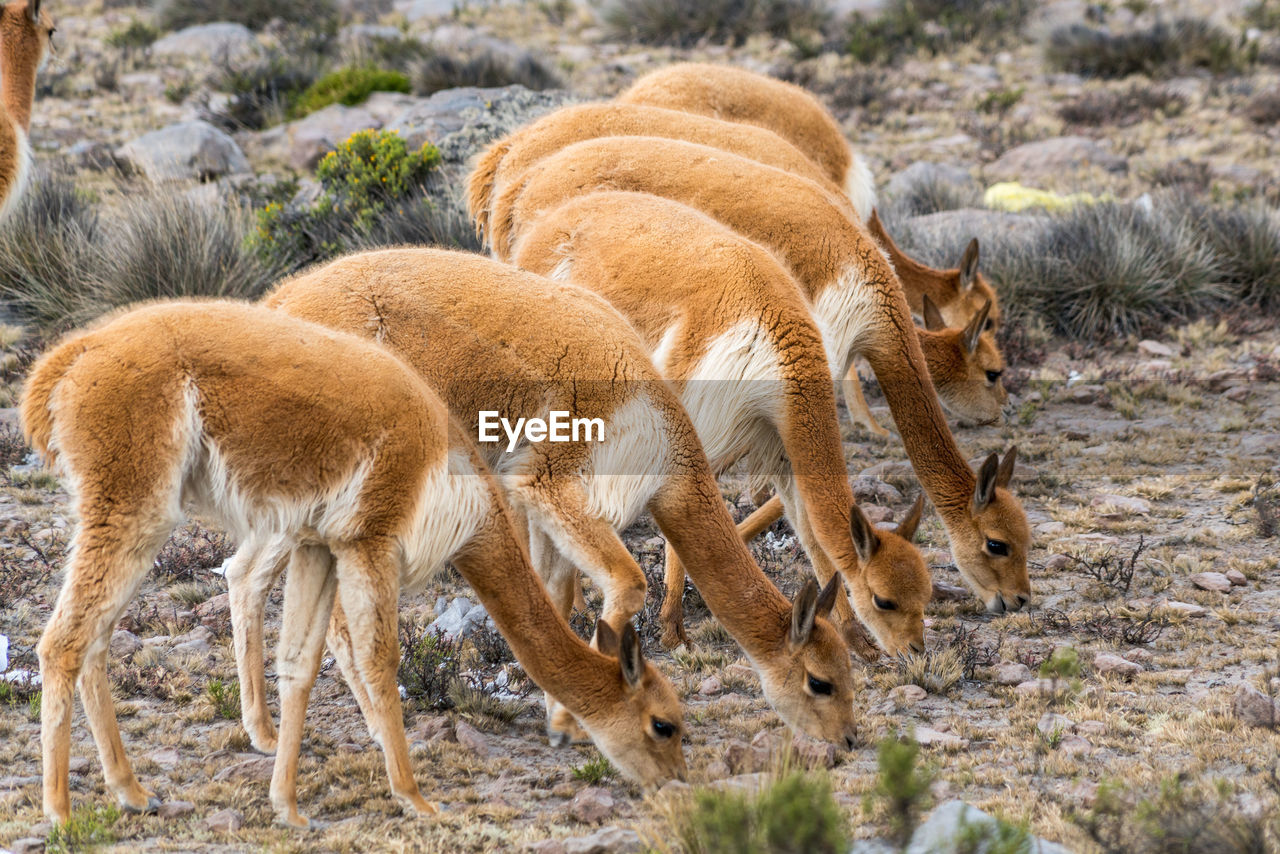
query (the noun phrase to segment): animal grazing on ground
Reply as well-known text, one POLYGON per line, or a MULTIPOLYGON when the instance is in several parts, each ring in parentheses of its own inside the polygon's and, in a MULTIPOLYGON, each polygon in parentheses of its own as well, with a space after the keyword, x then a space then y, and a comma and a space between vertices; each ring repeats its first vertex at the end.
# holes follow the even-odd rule
POLYGON ((105 668, 110 635, 186 507, 220 523, 241 541, 270 543, 291 557, 276 665, 283 712, 270 801, 281 821, 305 827, 296 805, 296 776, 306 708, 332 612, 340 633, 329 638, 385 758, 393 794, 419 813, 439 809, 422 797, 412 773, 396 679, 398 659, 397 601, 401 586, 421 585, 447 560, 471 583, 531 677, 557 694, 619 768, 647 785, 684 775, 679 702, 668 680, 643 661, 636 636, 602 627, 599 653, 578 639, 556 612, 533 570, 499 491, 476 454, 451 425, 444 405, 416 374, 376 345, 263 308, 226 302, 179 302, 148 305, 65 339, 34 364, 20 405, 24 430, 33 447, 60 471, 73 494, 79 519, 61 593, 38 646, 43 690, 41 711, 45 814, 56 823, 71 818, 68 773, 73 692, 76 682, 102 760, 107 787, 127 811, 150 811, 160 802, 135 778, 118 731, 105 668))
MULTIPOLYGON (((695 207, 779 255, 799 283, 821 333, 832 376, 844 379, 857 356, 866 357, 879 381, 916 474, 947 527, 955 562, 972 589, 994 613, 1020 609, 1032 598, 1026 563, 1032 537, 1023 510, 1008 488, 1016 458, 1015 448, 1002 459, 990 454, 975 477, 952 436, 933 388, 902 288, 890 264, 861 225, 850 218, 819 185, 790 173, 709 147, 674 140, 639 137, 615 137, 577 143, 535 164, 494 203, 493 234, 495 251, 510 254, 520 233, 545 213, 573 197, 604 189, 652 193, 695 207)), ((781 515, 781 501, 774 497, 743 525, 756 530, 781 515)))
POLYGON ((20 1, 0 4, 0 223, 4 220, 16 205, 30 179, 32 159, 28 137, 36 85, 36 76, 50 52, 51 40, 56 29, 48 12, 41 8, 41 0, 20 1))
MULTIPOLYGON (((652 364, 631 325, 601 297, 574 285, 555 282, 473 254, 423 248, 385 250, 348 256, 281 283, 264 301, 270 308, 380 342, 426 378, 470 435, 478 435, 478 411, 498 408, 510 420, 560 410, 604 421, 604 441, 535 442, 524 439, 508 452, 505 443, 478 444, 517 513, 527 520, 532 558, 562 616, 569 617, 578 570, 586 572, 606 594, 602 620, 620 629, 644 604, 646 580, 617 534, 648 509, 683 561, 715 617, 741 645, 759 675, 766 697, 790 727, 841 746, 852 744, 854 730, 849 649, 825 617, 835 603, 839 582, 805 588, 791 604, 759 569, 737 532, 688 416, 652 364)), ((566 741, 576 735, 572 719, 548 697, 552 736, 566 741)), ((254 618, 235 620, 261 636, 260 610, 254 618)), ((261 657, 247 662, 261 685, 261 657)), ((266 591, 272 580, 253 582, 253 590, 266 591)), ((262 717, 245 710, 246 727, 262 717)), ((233 609, 246 598, 232 591, 233 609)))
MULTIPOLYGON (((659 371, 676 388, 717 475, 745 457, 750 479, 773 484, 822 584, 839 572, 853 591, 854 608, 884 649, 891 654, 924 649, 924 611, 933 587, 924 561, 910 542, 921 514, 919 503, 894 532, 873 529, 854 500, 843 455, 830 374, 821 338, 795 281, 769 251, 684 204, 641 193, 601 192, 578 197, 548 211, 520 235, 513 260, 520 267, 592 290, 609 301, 636 327, 659 371)), ((677 552, 668 544, 665 563, 666 593, 662 611, 664 645, 686 643, 681 602, 685 576, 677 552)), ((847 636, 856 626, 846 597, 838 596, 836 612, 847 636)))

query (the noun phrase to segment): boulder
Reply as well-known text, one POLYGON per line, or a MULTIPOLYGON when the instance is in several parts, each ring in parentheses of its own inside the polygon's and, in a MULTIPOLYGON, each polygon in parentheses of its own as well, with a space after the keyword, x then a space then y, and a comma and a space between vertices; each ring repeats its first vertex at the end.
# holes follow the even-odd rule
POLYGON ((1095 656, 1093 663, 1094 670, 1100 674, 1112 674, 1125 679, 1131 679, 1143 670, 1142 664, 1111 653, 1100 653, 1095 656))
MULTIPOLYGON (((109 652, 112 659, 127 659, 143 648, 142 640, 131 632, 122 629, 113 632, 110 641, 109 652)), ((0 672, 5 669, 0 662, 0 672)), ((0 659, 4 658, 0 654, 0 659)))
POLYGON ((454 730, 457 742, 479 756, 487 758, 492 752, 488 739, 481 733, 465 721, 458 721, 455 725, 454 730))
POLYGON ((214 777, 214 781, 270 781, 274 766, 274 757, 268 756, 261 756, 241 761, 222 769, 214 777))
POLYGON ((1091 501, 1091 506, 1096 508, 1105 507, 1114 507, 1124 515, 1149 515, 1151 511, 1151 505, 1149 501, 1141 498, 1111 494, 1100 494, 1093 497, 1091 501))
POLYGON ((1236 717, 1248 726, 1270 728, 1280 727, 1280 705, 1272 698, 1250 685, 1241 682, 1233 698, 1233 710, 1236 717))
MULTIPOLYGON (((922 824, 916 829, 906 850, 906 854, 936 854, 958 850, 960 840, 974 843, 964 849, 979 854, 987 854, 995 844, 1001 821, 957 799, 939 805, 922 824)), ((1029 854, 1070 854, 1069 849, 1061 845, 1030 836, 1030 847, 1021 849, 1029 854)))
POLYGON ((1003 662, 995 666, 993 675, 995 683, 1005 686, 1018 685, 1033 679, 1032 671, 1027 665, 1019 662, 1003 662))
POLYGON ((252 58, 262 49, 252 31, 239 23, 219 22, 188 27, 164 36, 153 43, 150 48, 151 56, 183 60, 194 59, 217 62, 240 61, 252 58))
POLYGON ((1053 138, 1014 147, 984 169, 988 179, 1007 180, 1056 178, 1084 168, 1097 167, 1109 172, 1123 172, 1127 170, 1127 161, 1100 143, 1087 137, 1070 136, 1053 138))
POLYGON ((1218 572, 1202 572, 1192 575, 1189 580, 1195 587, 1208 591, 1224 593, 1230 591, 1233 586, 1232 582, 1225 574, 1218 572))
POLYGON ((606 827, 586 836, 568 838, 563 840, 565 854, 638 854, 646 849, 638 833, 632 830, 616 827, 606 827))
POLYGON ((185 818, 195 812, 195 805, 191 802, 178 800, 176 801, 168 801, 161 804, 157 811, 158 818, 167 819, 185 818))
POLYGON ((350 107, 339 104, 333 104, 285 126, 288 143, 287 162, 291 167, 300 171, 311 171, 323 156, 357 132, 363 130, 380 128, 383 123, 367 110, 360 107, 350 107))
POLYGON ((227 175, 247 174, 251 171, 249 163, 242 151, 230 136, 207 122, 196 120, 174 124, 134 139, 122 146, 116 153, 116 157, 134 169, 143 173, 153 182, 180 180, 198 180, 205 181, 227 175))
POLYGON ((583 789, 576 794, 570 803, 569 810, 572 816, 578 821, 588 824, 597 824, 612 816, 616 811, 616 803, 615 799, 610 791, 601 787, 592 786, 583 789))

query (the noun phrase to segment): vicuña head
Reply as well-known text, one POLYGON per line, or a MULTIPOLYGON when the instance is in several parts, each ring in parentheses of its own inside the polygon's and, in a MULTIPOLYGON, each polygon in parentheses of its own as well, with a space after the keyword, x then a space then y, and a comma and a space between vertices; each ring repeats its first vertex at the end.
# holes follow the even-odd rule
POLYGON ((953 414, 962 419, 980 424, 996 422, 1000 417, 1009 397, 1001 381, 1006 364, 990 333, 984 332, 992 305, 988 300, 962 329, 948 328, 942 315, 929 296, 923 295, 923 313, 925 328, 918 336, 930 374, 941 403, 953 414))
POLYGON ((1019 610, 1031 601, 1031 590, 1027 567, 1027 547, 1031 542, 1031 532, 1025 515, 1019 503, 1009 490, 1017 455, 1017 446, 1012 446, 1002 460, 992 452, 980 467, 970 505, 970 530, 965 537, 953 532, 951 545, 955 562, 965 580, 984 602, 989 612, 996 613, 1019 610))
POLYGON ((31 157, 26 136, 30 123, 37 72, 47 57, 55 27, 48 13, 42 10, 40 0, 27 0, 27 2, 10 2, 0 6, 0 219, 10 212, 23 190, 30 172, 31 157))
POLYGON ((932 579, 918 549, 911 544, 923 512, 924 498, 921 494, 904 518, 892 531, 876 529, 855 505, 851 517, 851 533, 863 568, 861 573, 849 579, 856 611, 862 623, 871 631, 880 647, 890 655, 924 651, 924 611, 932 596, 932 579))

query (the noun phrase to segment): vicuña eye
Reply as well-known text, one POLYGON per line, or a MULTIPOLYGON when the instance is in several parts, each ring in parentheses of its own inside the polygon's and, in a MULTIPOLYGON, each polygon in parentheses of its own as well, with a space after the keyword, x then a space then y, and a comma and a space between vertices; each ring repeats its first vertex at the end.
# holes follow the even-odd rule
POLYGON ((808 686, 810 691, 815 695, 830 696, 834 690, 833 683, 821 680, 809 674, 808 679, 808 686))
POLYGON ((889 611, 897 610, 898 606, 895 601, 881 598, 877 595, 873 594, 873 602, 876 608, 880 610, 889 611))
POLYGON ((993 384, 998 381, 999 381, 1002 375, 1002 371, 995 371, 989 370, 985 372, 988 382, 993 384))
POLYGON ((1009 552, 1009 548, 1007 543, 997 540, 987 539, 986 544, 987 551, 991 554, 997 556, 1008 556, 1009 552))
POLYGON ((653 718, 651 724, 654 734, 658 737, 664 739, 668 739, 675 735, 676 729, 674 725, 661 719, 653 718))

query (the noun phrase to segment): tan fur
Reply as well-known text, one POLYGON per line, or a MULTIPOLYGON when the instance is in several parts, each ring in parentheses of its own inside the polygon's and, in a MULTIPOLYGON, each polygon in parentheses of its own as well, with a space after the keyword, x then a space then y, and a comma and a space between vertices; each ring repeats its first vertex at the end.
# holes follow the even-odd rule
POLYGON ((11 211, 25 188, 30 169, 30 154, 27 139, 35 91, 36 75, 49 50, 51 36, 55 29, 51 17, 40 8, 41 0, 26 0, 26 2, 9 2, 0 7, 0 222, 11 211))
POLYGON ((487 235, 492 201, 508 184, 540 159, 576 142, 607 136, 645 136, 680 139, 718 148, 799 174, 821 183, 834 193, 842 192, 806 154, 770 130, 685 112, 637 104, 595 103, 568 106, 547 115, 496 142, 481 155, 468 180, 468 207, 481 235, 487 235))
MULTIPOLYGON (((602 189, 648 192, 691 205, 780 255, 802 288, 821 332, 833 377, 844 378, 856 357, 865 356, 879 380, 916 473, 947 526, 956 563, 972 588, 992 610, 1018 609, 1031 598, 1026 563, 1031 533, 1020 505, 1003 487, 975 500, 975 477, 951 434, 931 383, 903 291, 890 265, 865 230, 844 213, 844 206, 818 185, 784 171, 703 146, 678 141, 636 137, 618 137, 575 144, 533 166, 494 204, 495 246, 509 252, 515 235, 569 198, 602 189), (986 542, 1003 543, 1008 555, 991 554, 986 542)), ((780 502, 764 512, 779 513, 780 502)))
POLYGON ((257 307, 229 303, 189 302, 149 305, 65 341, 35 364, 21 406, 28 440, 59 468, 75 497, 79 519, 61 593, 40 643, 45 814, 58 823, 71 818, 68 776, 72 696, 76 679, 110 789, 126 809, 153 810, 159 801, 134 778, 117 727, 104 665, 111 632, 186 507, 221 522, 238 538, 280 540, 294 556, 285 594, 278 667, 282 714, 279 756, 271 784, 271 802, 283 821, 305 824, 296 807, 296 769, 307 699, 318 668, 330 609, 339 607, 352 627, 346 667, 372 732, 383 747, 393 792, 419 812, 437 811, 421 795, 412 774, 396 682, 397 644, 396 604, 401 582, 419 582, 448 559, 469 580, 533 679, 563 697, 618 766, 648 784, 683 774, 678 702, 669 682, 651 668, 604 656, 583 645, 556 614, 516 536, 499 493, 477 457, 464 447, 438 397, 396 359, 366 342, 257 307), (673 723, 677 735, 656 745, 651 728, 655 716, 673 723))
MULTIPOLYGON (((378 340, 423 374, 471 435, 476 435, 478 410, 501 409, 506 417, 541 415, 553 408, 607 421, 605 443, 523 444, 509 455, 503 446, 480 445, 519 512, 528 518, 534 559, 562 615, 569 615, 576 567, 584 568, 605 591, 608 621, 626 622, 643 604, 645 582, 616 535, 647 508, 683 560, 713 614, 739 642, 758 671, 766 696, 791 727, 845 746, 853 734, 852 688, 847 648, 820 608, 817 620, 802 620, 801 605, 788 603, 756 565, 737 533, 693 428, 676 397, 653 368, 631 326, 601 298, 574 285, 555 283, 472 254, 433 249, 398 249, 349 256, 281 284, 265 303, 305 319, 378 340), (807 688, 808 675, 834 685, 831 696, 814 696, 807 688), (587 562, 593 553, 613 555, 612 542, 621 548, 615 559, 598 565, 587 562), (806 626, 800 637, 791 634, 798 620, 806 626)), ((564 733, 569 721, 554 721, 564 733)))
MULTIPOLYGON (((822 584, 839 571, 853 591, 858 614, 889 654, 923 648, 923 614, 932 585, 922 558, 908 540, 883 531, 872 554, 860 555, 850 533, 850 514, 860 514, 848 482, 828 368, 820 336, 794 280, 769 252, 686 205, 645 194, 606 191, 577 198, 545 213, 520 240, 515 263, 545 276, 560 268, 568 271, 565 279, 599 293, 633 323, 663 375, 678 390, 717 475, 745 457, 753 480, 769 479, 778 491, 822 584), (899 606, 894 612, 873 609, 871 581, 878 583, 873 593, 899 606), (717 345, 729 341, 730 353, 717 345)), ((685 641, 681 604, 685 576, 674 551, 668 548, 666 568, 667 594, 663 607, 664 641, 669 647, 685 641)), ((836 605, 843 626, 853 628, 847 600, 841 594, 836 605)))

